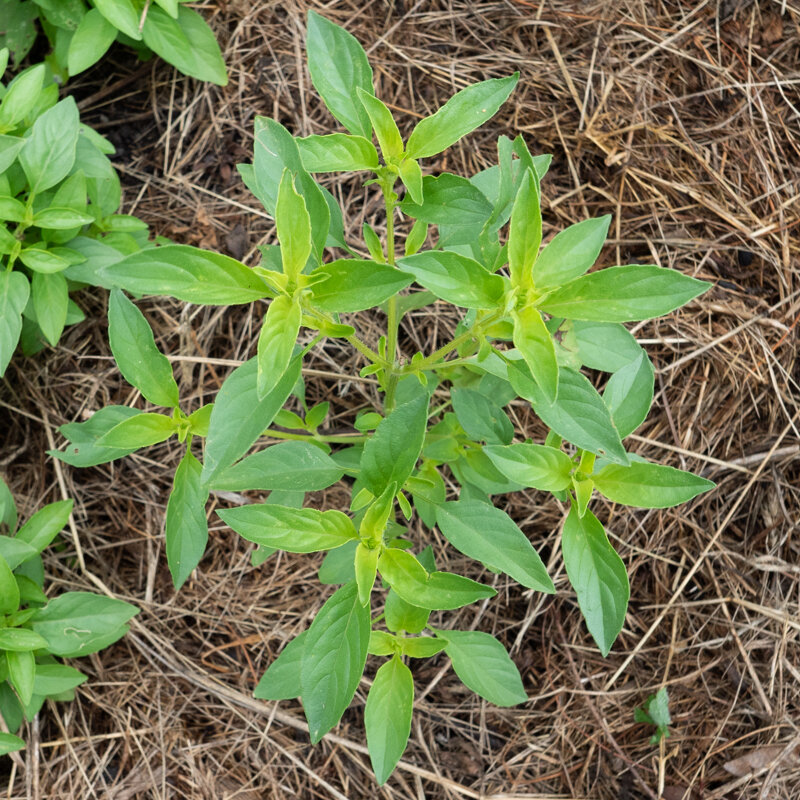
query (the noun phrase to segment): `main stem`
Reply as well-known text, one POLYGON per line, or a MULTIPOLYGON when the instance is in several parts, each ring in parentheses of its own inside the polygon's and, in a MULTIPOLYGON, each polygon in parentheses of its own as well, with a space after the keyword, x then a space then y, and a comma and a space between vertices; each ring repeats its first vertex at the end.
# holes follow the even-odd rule
MULTIPOLYGON (((394 408, 395 393, 398 380, 398 369, 397 350, 399 326, 398 302, 397 295, 393 295, 388 301, 387 308, 388 320, 387 324, 386 359, 391 365, 386 378, 386 386, 384 402, 384 409, 387 413, 394 408)), ((387 220, 387 262, 391 267, 396 267, 395 250, 394 211, 396 204, 396 197, 393 190, 394 176, 381 181, 380 185, 383 193, 386 208, 387 220)))

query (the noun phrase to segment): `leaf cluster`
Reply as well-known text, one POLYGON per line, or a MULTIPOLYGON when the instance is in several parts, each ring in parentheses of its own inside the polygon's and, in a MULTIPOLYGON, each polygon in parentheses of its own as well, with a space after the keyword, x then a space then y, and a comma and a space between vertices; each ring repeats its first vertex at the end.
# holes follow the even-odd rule
POLYGON ((74 689, 87 679, 78 669, 59 662, 58 657, 76 658, 99 651, 121 638, 128 630, 127 623, 140 609, 123 601, 86 592, 67 592, 50 599, 44 591, 44 571, 41 553, 56 537, 66 524, 72 510, 72 500, 49 504, 38 511, 19 527, 15 502, 5 482, 0 479, 0 531, 4 526, 8 532, 0 537, 0 714, 9 732, 0 733, 0 755, 21 749, 25 742, 15 735, 24 719, 31 720, 47 699, 68 701, 74 698, 74 689))

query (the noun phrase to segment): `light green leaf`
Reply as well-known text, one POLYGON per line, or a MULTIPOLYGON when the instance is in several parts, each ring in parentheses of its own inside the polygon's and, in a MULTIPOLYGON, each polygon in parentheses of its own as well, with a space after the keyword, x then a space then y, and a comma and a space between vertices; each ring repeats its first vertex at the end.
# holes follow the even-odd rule
POLYGON ((438 154, 484 123, 494 115, 513 90, 519 78, 519 72, 507 78, 488 80, 474 84, 458 92, 445 103, 435 114, 420 121, 414 129, 407 143, 406 152, 410 158, 423 158, 438 154))
POLYGON ((345 473, 330 457, 318 447, 304 441, 288 441, 273 445, 244 459, 238 463, 220 472, 210 485, 213 491, 226 491, 271 490, 308 492, 321 490, 335 484, 345 473))
POLYGON ((540 203, 540 187, 535 171, 526 170, 516 195, 511 215, 508 242, 508 256, 512 286, 527 289, 532 285, 532 269, 537 259, 542 238, 542 221, 540 203))
POLYGON ((488 199, 468 180, 452 173, 443 173, 437 176, 427 176, 422 179, 422 200, 407 197, 401 204, 401 210, 410 217, 430 224, 443 225, 450 225, 468 228, 473 240, 491 214, 492 206, 488 199))
POLYGON ((549 404, 555 403, 558 394, 559 378, 559 371, 554 342, 539 311, 534 306, 526 306, 521 309, 512 311, 513 327, 513 341, 517 349, 523 357, 533 378, 549 404))
POLYGON ((714 483, 691 473, 667 466, 645 462, 634 462, 628 467, 611 464, 606 466, 592 476, 595 485, 600 492, 610 500, 630 506, 645 508, 667 508, 686 502, 703 493, 716 487, 714 483))
POLYGON ((88 677, 76 669, 62 664, 36 664, 33 688, 33 694, 46 697, 61 694, 74 689, 86 681, 88 677))
POLYGON ((0 554, 5 560, 12 571, 16 569, 22 563, 36 557, 37 551, 30 545, 15 538, 0 535, 0 554))
POLYGON ((120 290, 116 289, 111 292, 108 311, 109 327, 109 343, 116 362, 124 378, 140 392, 151 404, 172 408, 179 406, 179 392, 170 362, 157 348, 151 328, 141 311, 120 290))
POLYGON ((13 79, 9 84, 0 104, 0 132, 12 130, 34 109, 40 96, 46 74, 45 64, 38 64, 22 72, 13 79))
POLYGON ((22 262, 33 271, 45 274, 51 274, 63 271, 70 265, 70 261, 55 250, 49 250, 37 245, 38 246, 26 247, 20 251, 19 257, 22 262))
POLYGON ((494 637, 487 633, 478 631, 448 631, 436 630, 436 635, 448 642, 445 651, 450 658, 455 672, 465 685, 480 696, 498 706, 507 707, 526 702, 527 698, 518 669, 501 643, 494 637))
POLYGON ((94 216, 68 208, 62 208, 53 206, 42 210, 35 214, 33 220, 33 225, 48 230, 68 230, 82 226, 94 222, 94 216))
POLYGON ((270 394, 259 400, 257 390, 257 359, 252 358, 234 370, 224 382, 215 399, 205 445, 205 455, 203 471, 203 481, 208 484, 222 471, 239 459, 269 426, 278 411, 282 407, 300 376, 301 363, 299 358, 294 360, 276 387, 270 394))
POLYGON ((316 616, 306 635, 300 669, 302 697, 312 743, 316 744, 339 720, 353 698, 365 665, 370 635, 370 610, 359 602, 356 584, 352 582, 339 589, 325 604, 316 616))
POLYGON ((59 431, 70 443, 64 451, 48 451, 48 455, 53 456, 73 466, 81 468, 93 466, 111 461, 134 452, 137 448, 122 448, 116 449, 97 445, 98 440, 120 422, 128 418, 143 413, 139 410, 124 406, 112 406, 102 408, 93 414, 89 420, 81 423, 69 423, 60 427, 59 431))
POLYGON ((279 187, 275 215, 277 234, 281 249, 281 256, 284 274, 289 277, 290 286, 294 287, 299 276, 305 267, 312 250, 311 223, 304 199, 295 189, 293 177, 289 170, 285 168, 279 187))
POLYGON ((368 695, 364 714, 367 742, 372 766, 378 785, 383 785, 388 779, 405 750, 410 733, 414 694, 413 676, 408 668, 396 654, 378 669, 368 695))
POLYGON ((540 307, 551 314, 571 319, 612 322, 640 321, 667 314, 708 290, 711 284, 682 274, 678 271, 651 265, 627 265, 607 268, 578 278, 556 290, 540 302, 540 307))
POLYGON ((383 102, 370 91, 365 91, 359 86, 356 91, 359 100, 364 107, 369 118, 385 160, 402 156, 403 152, 403 142, 399 131, 390 111, 383 102))
POLYGON ((101 59, 118 35, 115 26, 105 18, 97 8, 92 8, 86 13, 70 41, 67 56, 68 71, 70 76, 74 76, 87 69, 101 59))
POLYGON ((301 695, 301 683, 300 670, 307 631, 303 631, 287 644, 265 672, 254 691, 254 696, 259 699, 272 700, 294 699, 301 695))
POLYGON ((140 610, 135 606, 120 600, 85 592, 68 592, 52 600, 42 609, 38 609, 32 620, 32 628, 47 640, 50 651, 54 656, 77 657, 91 653, 114 642, 127 632, 127 622, 140 610))
MULTIPOLYGON (((30 704, 33 696, 33 690, 35 675, 35 657, 29 650, 14 650, 8 649, 5 655, 8 671, 8 680, 16 690, 22 704, 26 706, 30 704)), ((18 628, 17 632, 31 633, 18 628)), ((0 630, 0 637, 6 631, 0 630)))
POLYGON ((563 367, 559 370, 559 391, 555 404, 550 402, 532 378, 526 365, 521 360, 508 363, 508 378, 518 394, 531 402, 535 412, 550 429, 577 446, 603 456, 617 463, 628 464, 628 458, 607 408, 600 396, 585 376, 574 370, 563 367))
POLYGON ((168 500, 165 519, 165 545, 168 563, 175 589, 178 590, 197 566, 205 551, 208 538, 208 526, 205 509, 209 493, 201 484, 202 464, 187 450, 175 473, 172 491, 168 500))
POLYGON ((411 633, 419 633, 426 627, 430 613, 430 609, 425 609, 412 605, 401 598, 395 591, 390 589, 386 599, 385 610, 385 622, 388 629, 394 632, 405 631, 411 633))
POLYGON ((398 169, 401 180, 412 200, 418 204, 422 204, 424 200, 423 177, 419 163, 415 159, 407 158, 400 162, 398 169))
POLYGON ((32 630, 24 628, 0 628, 0 650, 5 650, 9 652, 27 652, 48 647, 48 642, 41 635, 32 630))
POLYGON ((323 136, 315 135, 296 139, 304 167, 309 172, 322 172, 376 170, 379 165, 377 152, 371 141, 361 136, 335 133, 323 136))
POLYGON ((139 41, 143 38, 139 30, 139 16, 132 0, 95 0, 95 4, 100 13, 117 29, 132 39, 139 41))
POLYGON ((639 427, 645 419, 652 404, 654 389, 654 370, 651 362, 644 350, 640 350, 638 358, 621 368, 610 377, 603 394, 603 400, 609 409, 616 427, 623 439, 639 427))
POLYGON ((582 364, 590 368, 608 372, 616 372, 639 357, 642 350, 635 338, 623 325, 616 323, 576 321, 571 323, 577 343, 577 354, 582 364))
POLYGON ((70 173, 76 159, 76 151, 80 129, 79 112, 73 97, 67 97, 38 117, 31 129, 31 133, 19 154, 19 160, 28 179, 30 191, 39 193, 55 185, 70 173))
POLYGON ((446 251, 425 251, 398 260, 398 265, 401 269, 412 274, 417 282, 440 298, 455 305, 467 308, 488 309, 496 307, 500 303, 505 290, 505 285, 502 277, 489 272, 475 260, 454 252, 446 251))
POLYGON ((109 430, 99 438, 97 444, 102 446, 125 449, 138 449, 150 446, 167 440, 177 432, 178 424, 173 418, 157 413, 142 413, 124 420, 109 430))
POLYGON ((294 508, 268 504, 253 504, 230 509, 222 509, 217 512, 225 523, 247 540, 260 545, 297 553, 308 553, 337 548, 358 536, 351 519, 338 510, 321 511, 309 508, 294 508))
POLYGON ((577 594, 579 605, 589 630, 603 655, 607 655, 623 626, 630 592, 628 577, 624 564, 609 542, 602 525, 588 509, 582 518, 573 505, 565 521, 562 536, 562 551, 566 570, 570 581, 577 594))
POLYGON ((399 405, 379 423, 374 433, 365 444, 360 463, 361 468, 360 479, 365 487, 377 497, 392 483, 402 486, 413 470, 422 448, 427 423, 428 395, 421 392, 407 402, 399 405))
POLYGON ((258 341, 257 369, 257 383, 258 399, 262 400, 274 390, 289 367, 297 337, 299 333, 302 312, 298 302, 285 295, 280 295, 271 302, 264 319, 258 341))
POLYGON ((378 567, 379 572, 395 592, 404 600, 412 605, 431 610, 441 609, 450 610, 463 607, 480 599, 494 596, 496 592, 492 588, 455 574, 437 571, 429 574, 416 558, 412 554, 398 548, 386 548, 379 558, 378 567))
POLYGON ((554 586, 541 559, 525 535, 506 513, 490 504, 478 501, 448 502, 436 507, 436 522, 445 537, 460 552, 489 566, 503 571, 525 587, 548 593, 554 593, 554 586))
POLYGON ((310 298, 313 305, 323 311, 338 313, 347 313, 365 310, 379 305, 413 282, 413 277, 394 268, 368 260, 354 259, 340 259, 320 266, 311 273, 312 277, 326 276, 321 280, 312 284, 310 298))
POLYGON ((6 560, 0 554, 0 614, 9 614, 14 612, 18 609, 20 602, 20 594, 17 582, 6 560))
POLYGON ((240 262, 230 257, 186 245, 166 245, 137 252, 116 263, 108 265, 99 270, 99 275, 113 286, 136 294, 165 295, 192 303, 214 305, 230 305, 247 303, 266 297, 269 291, 257 274, 240 262))
POLYGON ((8 528, 8 532, 13 535, 17 525, 18 518, 16 504, 9 488, 5 482, 0 476, 0 525, 5 524, 8 528))
POLYGON ((27 304, 30 293, 30 285, 26 277, 20 272, 1 270, 0 275, 0 378, 4 374, 19 339, 22 327, 22 312, 27 304))
POLYGON ((595 262, 603 246, 611 219, 610 214, 599 218, 585 220, 573 225, 558 233, 542 250, 533 268, 533 279, 537 289, 558 287, 571 281, 584 274, 595 262))
POLYGON ((429 658, 443 651, 446 646, 446 642, 438 638, 428 637, 419 637, 415 638, 406 638, 402 640, 402 649, 403 655, 414 658, 429 658))
POLYGON ((34 272, 31 283, 33 307, 39 326, 46 338, 53 346, 57 345, 66 322, 69 298, 67 282, 61 273, 49 274, 34 272))
POLYGON ((73 508, 73 501, 69 499, 48 504, 34 514, 19 530, 16 535, 16 540, 24 542, 34 548, 37 553, 41 553, 55 538, 58 534, 67 524, 73 508))
POLYGON ((0 756, 21 750, 25 748, 25 744, 24 740, 17 736, 6 732, 0 732, 0 756))
POLYGON ((178 12, 178 18, 174 19, 161 9, 156 7, 149 8, 142 32, 145 45, 186 75, 222 86, 227 85, 228 79, 221 53, 213 32, 197 12, 182 5, 178 12))
POLYGON ((371 593, 373 588, 376 576, 378 559, 380 552, 379 547, 369 548, 362 541, 356 549, 354 564, 355 577, 360 601, 362 605, 369 606, 371 593))
POLYGON ((451 397, 454 411, 459 423, 469 437, 476 441, 482 441, 492 444, 508 444, 513 440, 514 431, 513 424, 500 406, 495 403, 487 396, 473 389, 461 388, 454 387, 451 391, 451 397))
POLYGON ((521 485, 552 492, 561 491, 570 486, 570 474, 575 465, 565 453, 551 447, 527 443, 520 443, 507 446, 484 446, 483 451, 500 471, 510 479, 521 485))
POLYGON ((372 130, 369 116, 358 96, 358 88, 369 94, 374 94, 372 69, 361 45, 349 32, 310 9, 308 13, 306 46, 308 66, 313 85, 335 118, 351 133, 370 139, 372 130))
POLYGON ((16 160, 19 153, 26 141, 24 138, 0 134, 0 175, 6 171, 16 160))
POLYGON ((4 220, 12 222, 21 222, 25 220, 26 216, 26 208, 24 203, 14 198, 8 196, 4 196, 0 198, 0 220, 4 220))

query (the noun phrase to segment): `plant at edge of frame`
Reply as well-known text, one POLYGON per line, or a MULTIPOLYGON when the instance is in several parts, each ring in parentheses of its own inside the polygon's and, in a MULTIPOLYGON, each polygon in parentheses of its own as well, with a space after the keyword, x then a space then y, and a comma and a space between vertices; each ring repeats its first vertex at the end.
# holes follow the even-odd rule
POLYGON ((0 535, 0 715, 8 731, 0 732, 0 756, 24 748, 24 740, 15 735, 25 719, 32 720, 46 700, 72 701, 76 687, 86 681, 86 676, 73 667, 60 663, 56 657, 75 658, 96 652, 115 642, 128 631, 127 623, 140 609, 126 602, 87 592, 67 592, 50 599, 44 592, 45 577, 41 554, 67 523, 72 507, 72 500, 56 502, 43 507, 17 529, 17 509, 7 485, 0 478, 0 528, 7 525, 8 535, 0 535))
POLYGON ((419 532, 436 527, 456 550, 532 590, 555 592, 546 567, 526 535, 490 496, 531 488, 549 492, 569 506, 561 537, 561 556, 589 630, 605 656, 622 628, 629 596, 628 573, 589 504, 595 490, 611 502, 643 508, 667 508, 713 488, 711 481, 628 454, 622 441, 642 423, 652 402, 654 374, 650 360, 623 323, 667 314, 705 291, 709 284, 654 265, 614 266, 589 273, 607 236, 609 216, 573 224, 542 247, 540 188, 551 158, 531 155, 522 137, 498 140, 498 164, 472 176, 423 174, 420 161, 439 154, 490 118, 512 92, 519 76, 483 81, 458 92, 403 140, 389 110, 374 93, 371 68, 357 39, 324 18, 309 12, 307 53, 312 82, 333 115, 349 132, 297 138, 273 118, 256 118, 254 162, 240 167, 242 178, 276 221, 278 244, 262 247, 262 264, 252 269, 226 256, 179 244, 142 251, 100 271, 114 287, 109 307, 110 347, 124 377, 165 414, 123 407, 102 408, 90 420, 61 428, 70 445, 53 455, 77 466, 90 466, 175 437, 186 446, 166 511, 166 552, 177 588, 201 559, 208 535, 204 506, 210 492, 270 491, 266 502, 217 511, 221 519, 257 548, 254 564, 278 550, 298 553, 327 552, 318 576, 323 583, 338 585, 306 631, 290 641, 259 682, 255 695, 268 700, 301 698, 314 743, 335 726, 354 697, 369 654, 384 658, 370 689, 364 713, 370 757, 379 783, 385 783, 407 746, 415 688, 409 663, 445 652, 465 686, 499 707, 526 701, 521 675, 501 643, 485 631, 448 630, 440 614, 496 595, 494 587, 440 569, 419 532), (194 304, 233 305, 269 300, 254 357, 232 371, 213 403, 188 414, 181 406, 170 362, 156 347, 148 322, 124 293, 166 295, 194 304), (306 407, 301 368, 304 355, 326 338, 344 339, 364 357, 360 377, 378 381, 380 400, 356 416, 352 430, 327 432, 328 403, 306 407), (385 202, 387 234, 384 241, 366 224, 363 249, 353 250, 344 238, 341 209, 312 174, 337 171, 365 172, 385 202), (398 354, 398 328, 405 313, 439 302, 458 307, 462 316, 454 338, 429 353, 398 354), (521 397, 550 430, 544 442, 518 439, 504 405, 521 397), (344 475, 351 479, 352 499, 347 510, 304 508, 305 493, 327 488, 344 475), (369 343, 358 334, 356 314, 380 307, 386 314, 386 334, 369 343), (610 373, 602 396, 581 372, 582 366, 610 373), (415 221, 401 250, 394 227, 404 216, 415 221), (448 497, 444 472, 461 487, 456 499, 448 497), (283 408, 292 394, 300 400, 304 416, 283 408), (261 436, 281 441, 247 455, 261 436))

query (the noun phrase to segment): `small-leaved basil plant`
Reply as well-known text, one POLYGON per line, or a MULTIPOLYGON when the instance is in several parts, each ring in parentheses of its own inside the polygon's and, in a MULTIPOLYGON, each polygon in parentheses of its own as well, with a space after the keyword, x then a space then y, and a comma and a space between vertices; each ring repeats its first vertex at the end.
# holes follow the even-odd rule
POLYGON ((156 54, 185 74, 203 80, 222 85, 227 84, 227 74, 220 50, 213 32, 199 13, 183 5, 190 0, 55 0, 3 0, 0 4, 3 16, 0 45, 9 49, 15 64, 20 63, 30 50, 36 39, 38 22, 52 48, 46 59, 53 70, 62 80, 80 73, 97 63, 116 40, 134 49, 141 59, 146 60, 156 54))
MULTIPOLYGON (((38 64, 21 71, 7 86, 0 85, 0 378, 4 373, 18 342, 26 356, 35 353, 47 342, 55 347, 65 326, 81 321, 85 315, 68 293, 86 284, 104 285, 97 270, 149 245, 147 224, 132 215, 118 214, 121 202, 121 182, 108 156, 114 152, 113 145, 81 121, 74 98, 59 99, 58 87, 47 64, 38 64)), ((9 56, 7 48, 0 51, 0 78, 4 72, 9 56)))
POLYGON ((44 571, 41 553, 66 525, 73 506, 71 499, 53 503, 37 511, 19 529, 16 505, 6 483, 0 478, 0 529, 6 527, 8 535, 0 535, 0 714, 7 730, 0 733, 0 756, 21 749, 26 743, 16 735, 24 720, 32 720, 47 699, 66 701, 73 700, 75 688, 87 679, 78 669, 59 662, 56 657, 76 658, 96 652, 115 642, 127 632, 129 621, 140 609, 124 601, 86 592, 67 592, 50 599, 44 592, 44 571))
POLYGON ((713 487, 709 480, 628 454, 622 441, 643 422, 653 399, 654 372, 649 358, 623 323, 667 314, 705 291, 709 284, 655 265, 615 266, 589 273, 606 238, 609 216, 578 222, 542 246, 540 187, 551 157, 531 155, 522 137, 498 139, 498 164, 469 177, 448 173, 424 175, 421 163, 447 149, 494 115, 518 83, 518 75, 471 84, 417 124, 405 142, 385 104, 375 95, 372 70, 358 41, 343 29, 311 11, 308 21, 308 64, 314 87, 347 133, 295 137, 275 119, 256 118, 254 163, 239 167, 244 180, 275 220, 278 244, 264 247, 262 264, 252 269, 227 256, 177 244, 142 251, 100 270, 113 289, 109 309, 110 346, 123 376, 161 413, 118 406, 102 409, 87 421, 61 428, 70 444, 56 456, 76 466, 90 466, 175 437, 186 447, 166 510, 166 553, 176 588, 184 582, 203 555, 208 535, 205 507, 209 492, 270 491, 267 501, 217 512, 243 538, 258 545, 255 562, 278 550, 296 553, 328 552, 318 574, 323 583, 339 585, 306 630, 288 643, 257 685, 257 698, 301 698, 313 743, 334 727, 356 694, 369 653, 384 659, 369 689, 364 715, 369 752, 378 782, 385 782, 407 746, 415 688, 408 662, 445 652, 463 684, 499 707, 526 702, 523 680, 501 642, 486 632, 448 629, 443 612, 492 598, 495 587, 437 568, 427 532, 436 527, 457 551, 485 566, 488 582, 497 585, 505 574, 526 588, 553 594, 554 583, 527 535, 490 497, 532 488, 552 493, 569 507, 561 537, 561 556, 589 630, 605 656, 623 626, 630 591, 626 569, 589 506, 594 491, 614 503, 646 508, 674 507, 713 487), (122 290, 138 295, 166 295, 195 304, 227 305, 268 302, 254 357, 232 371, 213 402, 191 413, 181 405, 170 362, 157 348, 145 317, 122 290), (306 408, 301 377, 304 355, 328 337, 345 340, 365 362, 359 377, 378 382, 379 402, 355 416, 350 430, 328 430, 328 402, 306 408), (365 224, 363 248, 345 241, 339 204, 312 176, 337 171, 362 173, 386 203, 386 237, 365 224), (454 337, 431 352, 409 352, 397 343, 403 315, 425 306, 457 308, 462 316, 454 337), (543 443, 518 435, 504 407, 521 397, 550 431, 543 443), (303 508, 304 494, 329 487, 346 475, 352 480, 349 509, 303 508), (367 342, 358 332, 358 313, 377 308, 385 311, 385 334, 367 342), (580 370, 584 367, 611 373, 601 395, 580 370), (394 227, 407 217, 414 221, 402 245, 394 227), (283 408, 292 394, 300 398, 304 416, 283 408), (202 463, 190 446, 196 436, 203 439, 202 463), (259 439, 284 440, 247 454, 259 439))

